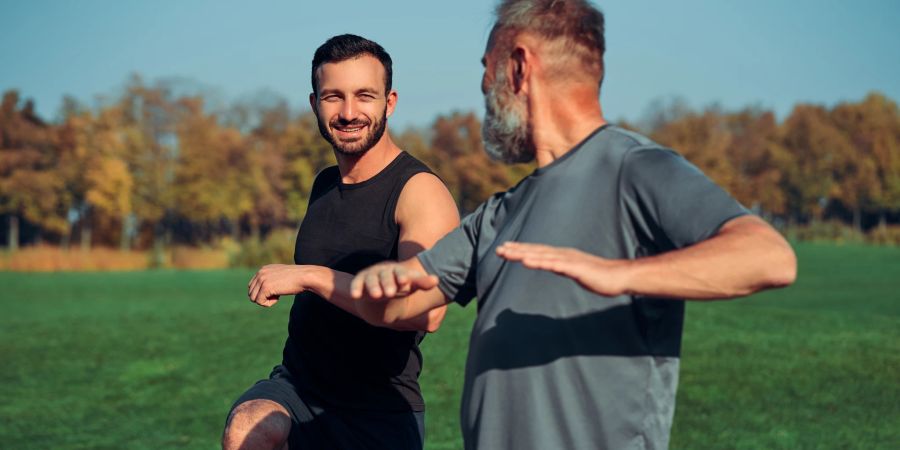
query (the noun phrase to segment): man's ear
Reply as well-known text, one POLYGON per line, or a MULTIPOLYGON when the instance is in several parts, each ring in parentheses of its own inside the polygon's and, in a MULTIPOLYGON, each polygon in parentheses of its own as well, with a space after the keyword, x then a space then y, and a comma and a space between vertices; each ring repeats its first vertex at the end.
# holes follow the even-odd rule
POLYGON ((520 93, 525 87, 525 83, 530 74, 531 68, 530 59, 531 55, 523 46, 516 46, 513 50, 510 56, 511 79, 513 83, 513 92, 516 94, 520 93))
POLYGON ((317 93, 313 92, 309 94, 309 99, 310 105, 313 111, 317 111, 316 102, 316 94, 317 93))
POLYGON ((386 112, 385 116, 390 117, 394 111, 398 99, 398 95, 396 90, 391 90, 386 97, 386 112))

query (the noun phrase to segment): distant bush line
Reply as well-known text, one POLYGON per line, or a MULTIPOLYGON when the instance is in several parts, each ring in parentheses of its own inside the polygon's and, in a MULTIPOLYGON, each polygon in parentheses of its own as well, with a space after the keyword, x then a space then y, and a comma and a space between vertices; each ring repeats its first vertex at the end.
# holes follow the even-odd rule
MULTIPOLYGON (((0 243, 10 254, 29 246, 39 255, 59 246, 59 256, 109 247, 151 257, 127 257, 114 264, 123 267, 252 266, 266 260, 289 260, 293 248, 280 241, 290 241, 305 211, 313 179, 318 171, 334 163, 331 147, 320 137, 313 113, 291 111, 285 99, 269 96, 213 109, 203 94, 166 82, 149 85, 136 76, 130 79, 119 96, 90 109, 67 97, 58 117, 52 121, 37 116, 32 101, 22 99, 16 90, 5 91, 0 109, 0 243), (199 248, 220 256, 200 256, 199 248)), ((895 101, 873 92, 858 102, 845 102, 832 107, 799 103, 781 123, 771 111, 753 108, 727 112, 713 106, 699 112, 675 103, 656 107, 639 123, 617 122, 622 127, 637 130, 681 153, 747 206, 794 239, 898 244, 900 217, 900 115, 895 101)), ((480 121, 474 113, 456 113, 438 116, 429 127, 390 131, 399 145, 431 166, 449 187, 463 213, 470 211, 490 195, 509 188, 534 168, 528 165, 507 166, 491 161, 482 150, 480 121)), ((14 264, 7 254, 2 265, 14 264)))

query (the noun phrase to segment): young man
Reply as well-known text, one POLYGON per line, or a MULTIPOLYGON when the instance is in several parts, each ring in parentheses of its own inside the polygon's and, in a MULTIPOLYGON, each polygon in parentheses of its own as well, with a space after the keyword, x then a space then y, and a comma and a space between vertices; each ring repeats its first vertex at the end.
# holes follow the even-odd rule
POLYGON ((322 171, 314 181, 308 211, 300 227, 295 250, 295 265, 268 265, 259 270, 249 284, 250 301, 269 307, 282 295, 296 294, 281 366, 276 366, 268 379, 260 381, 238 399, 229 417, 223 439, 224 449, 328 448, 333 449, 422 449, 424 438, 424 404, 417 380, 423 362, 418 346, 425 333, 437 330, 445 311, 433 310, 390 325, 391 329, 372 326, 360 319, 346 292, 335 291, 335 283, 348 284, 352 273, 379 261, 407 259, 430 246, 459 223, 458 211, 445 185, 421 163, 395 145, 387 132, 387 119, 396 107, 397 93, 391 87, 391 58, 379 44, 351 34, 332 37, 316 51, 312 65, 312 92, 309 99, 323 137, 332 144, 338 164, 322 171))
POLYGON ((478 297, 478 316, 471 334, 461 412, 465 448, 504 449, 598 448, 607 449, 666 449, 674 410, 685 299, 703 300, 739 297, 767 288, 786 286, 795 280, 796 262, 792 249, 774 229, 750 213, 682 157, 640 135, 605 123, 599 100, 605 46, 602 13, 583 0, 506 0, 500 4, 484 57, 485 73, 482 85, 487 107, 484 128, 486 150, 505 161, 537 160, 538 169, 509 191, 492 197, 431 249, 401 263, 382 263, 359 273, 350 286, 360 313, 373 323, 393 323, 454 301, 463 305, 478 297))

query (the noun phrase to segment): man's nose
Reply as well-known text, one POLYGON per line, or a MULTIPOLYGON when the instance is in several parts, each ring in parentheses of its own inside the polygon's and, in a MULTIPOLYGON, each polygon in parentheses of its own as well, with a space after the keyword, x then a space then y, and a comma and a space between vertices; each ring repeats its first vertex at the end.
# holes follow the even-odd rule
POLYGON ((355 106, 353 99, 349 99, 343 103, 340 113, 340 118, 347 121, 352 121, 357 113, 357 110, 355 106))

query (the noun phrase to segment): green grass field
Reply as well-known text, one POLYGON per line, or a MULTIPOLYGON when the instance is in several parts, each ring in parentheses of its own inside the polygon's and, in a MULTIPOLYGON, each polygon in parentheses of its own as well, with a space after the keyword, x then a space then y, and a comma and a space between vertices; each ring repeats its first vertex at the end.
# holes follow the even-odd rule
MULTIPOLYGON (((120 449, 217 448, 225 415, 233 399, 278 362, 285 335, 289 300, 267 310, 248 303, 244 293, 251 271, 174 272, 155 271, 130 273, 54 274, 0 273, 0 448, 120 449)), ((671 449, 900 448, 900 248, 799 244, 800 275, 795 287, 739 301, 689 305, 687 313, 680 384, 671 449)), ((428 404, 428 449, 460 449, 457 411, 469 331, 475 310, 452 307, 440 332, 424 340, 425 366, 422 382, 428 404)))

